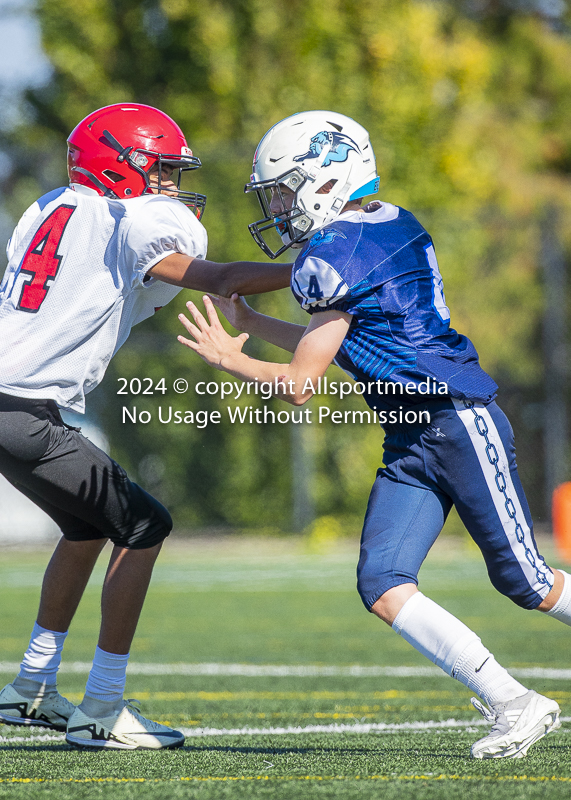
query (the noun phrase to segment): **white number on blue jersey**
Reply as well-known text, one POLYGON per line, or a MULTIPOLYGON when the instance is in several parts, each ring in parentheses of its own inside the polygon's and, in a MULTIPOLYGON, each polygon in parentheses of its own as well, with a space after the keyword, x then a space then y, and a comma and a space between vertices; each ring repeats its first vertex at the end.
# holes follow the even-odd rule
POLYGON ((442 321, 446 321, 450 320, 450 312, 446 304, 443 289, 443 280, 439 268, 433 244, 430 244, 424 247, 425 254, 432 273, 433 291, 433 305, 438 315, 442 321))
POLYGON ((308 256, 304 261, 300 269, 294 272, 292 280, 292 289, 300 301, 302 308, 306 310, 311 307, 317 306, 325 308, 343 298, 349 290, 349 286, 332 266, 322 259, 308 256))

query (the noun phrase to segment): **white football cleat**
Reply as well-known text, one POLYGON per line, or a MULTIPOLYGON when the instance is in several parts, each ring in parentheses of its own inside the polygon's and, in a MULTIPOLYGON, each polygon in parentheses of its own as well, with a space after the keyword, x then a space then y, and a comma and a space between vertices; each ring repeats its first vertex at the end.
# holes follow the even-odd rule
POLYGON ((182 733, 143 717, 132 704, 134 700, 125 701, 122 708, 107 717, 99 718, 88 716, 78 707, 68 722, 66 738, 66 742, 77 747, 93 749, 125 749, 129 750, 142 749, 168 749, 181 747, 185 739, 182 733))
POLYGON ((491 733, 473 744, 471 750, 472 757, 480 759, 495 758, 521 758, 525 756, 530 746, 550 732, 558 729, 561 724, 559 719, 560 709, 556 702, 533 691, 529 691, 524 695, 502 704, 495 704, 490 710, 475 698, 471 699, 472 704, 489 722, 493 723, 491 733))
POLYGON ((0 722, 11 725, 34 726, 40 726, 57 730, 65 731, 68 720, 75 711, 75 706, 55 690, 40 695, 33 700, 22 695, 11 684, 7 684, 0 693, 0 722))

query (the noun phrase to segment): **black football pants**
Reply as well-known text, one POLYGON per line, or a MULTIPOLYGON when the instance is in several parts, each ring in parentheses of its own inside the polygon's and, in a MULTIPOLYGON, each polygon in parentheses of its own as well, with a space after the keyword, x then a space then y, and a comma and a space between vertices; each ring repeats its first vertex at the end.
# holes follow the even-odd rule
POLYGON ((150 548, 161 542, 172 530, 172 521, 169 513, 158 501, 129 479, 123 468, 77 431, 64 423, 54 401, 26 399, 0 393, 0 472, 18 489, 49 515, 60 528, 65 538, 74 541, 108 538, 119 547, 138 549, 150 548))

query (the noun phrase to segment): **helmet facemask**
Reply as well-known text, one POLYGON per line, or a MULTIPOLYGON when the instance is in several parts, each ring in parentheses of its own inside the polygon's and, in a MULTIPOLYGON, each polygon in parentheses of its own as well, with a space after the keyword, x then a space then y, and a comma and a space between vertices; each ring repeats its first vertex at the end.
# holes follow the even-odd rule
POLYGON ((299 247, 313 226, 312 220, 297 203, 298 193, 308 178, 302 170, 295 169, 273 179, 262 181, 253 181, 245 186, 245 193, 256 192, 264 218, 249 224, 249 229, 255 241, 270 258, 275 259, 290 247, 299 247), (263 234, 269 231, 276 231, 284 244, 274 249, 263 234), (283 193, 284 186, 294 194, 283 193))
MULTIPOLYGON (((200 167, 202 162, 195 156, 185 157, 166 154, 160 154, 154 161, 157 168, 156 184, 151 182, 150 167, 145 174, 147 185, 146 194, 155 191, 159 194, 163 193, 175 198, 191 209, 199 220, 202 216, 206 203, 206 196, 183 188, 188 173, 200 167), (172 167, 173 172, 169 177, 167 187, 162 177, 164 166, 172 167), (171 187, 173 183, 176 188, 171 187)), ((143 151, 138 150, 137 153, 147 154, 143 151)), ((148 153, 153 157, 157 154, 148 153)))
POLYGON ((190 150, 188 155, 167 154, 138 148, 127 147, 123 148, 117 140, 109 131, 105 130, 102 137, 115 150, 119 153, 116 161, 120 164, 125 163, 141 175, 146 185, 141 194, 155 193, 162 194, 167 194, 179 200, 193 211, 199 220, 202 216, 206 202, 206 196, 198 193, 189 191, 180 187, 184 174, 201 167, 200 159, 192 154, 190 150), (169 177, 169 187, 163 187, 162 175, 164 166, 172 167, 173 173, 177 171, 176 183, 169 177), (157 178, 156 183, 151 183, 151 172, 155 166, 157 171, 157 178), (175 183, 176 193, 172 188, 171 183, 175 183))

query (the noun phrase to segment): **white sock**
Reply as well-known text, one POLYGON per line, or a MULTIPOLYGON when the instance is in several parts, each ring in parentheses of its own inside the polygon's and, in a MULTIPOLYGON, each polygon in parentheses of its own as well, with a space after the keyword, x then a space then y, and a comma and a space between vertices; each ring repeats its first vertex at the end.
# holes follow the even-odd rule
POLYGON ((51 631, 39 626, 36 621, 31 636, 30 643, 21 663, 19 677, 35 681, 47 685, 56 684, 57 672, 61 662, 61 656, 67 632, 51 631))
POLYGON ((564 586, 560 597, 553 608, 545 613, 557 619, 567 625, 571 626, 571 576, 562 570, 559 570, 564 578, 564 586))
POLYGON ((509 674, 495 659, 493 655, 486 649, 477 635, 459 620, 418 591, 406 602, 393 622, 393 629, 420 652, 447 673, 475 692, 489 705, 508 701, 525 694, 528 690, 513 678, 509 674))
POLYGON ((85 695, 100 701, 113 702, 120 700, 123 696, 126 680, 126 672, 129 654, 114 654, 106 652, 97 646, 92 667, 87 680, 85 695))

